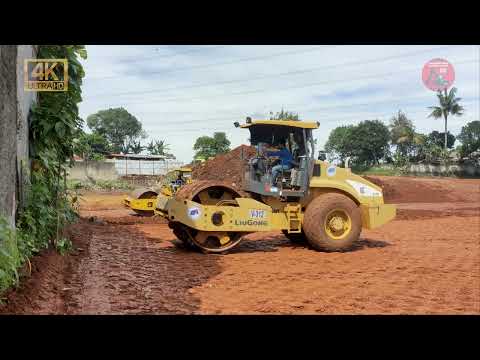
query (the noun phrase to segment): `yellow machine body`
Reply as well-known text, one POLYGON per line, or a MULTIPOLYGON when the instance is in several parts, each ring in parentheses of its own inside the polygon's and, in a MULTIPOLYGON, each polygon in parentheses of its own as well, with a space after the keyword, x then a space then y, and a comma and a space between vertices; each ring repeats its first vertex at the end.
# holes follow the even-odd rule
POLYGON ((359 205, 362 215, 362 227, 369 229, 373 229, 393 220, 396 215, 396 206, 392 204, 384 204, 382 189, 376 185, 355 174, 351 173, 350 169, 340 168, 323 161, 315 161, 320 167, 320 176, 312 176, 310 183, 309 195, 303 199, 302 204, 307 205, 315 197, 326 192, 339 192, 348 196, 359 205))
MULTIPOLYGON (((243 195, 232 188, 227 191, 231 196, 216 201, 214 196, 210 198, 208 203, 201 201, 201 195, 210 189, 221 188, 222 184, 201 187, 199 182, 195 183, 198 189, 184 187, 182 196, 161 194, 157 198, 155 214, 166 218, 177 237, 187 244, 198 246, 207 251, 219 252, 232 247, 238 243, 240 235, 252 232, 273 231, 282 231, 290 236, 303 236, 304 215, 310 203, 322 195, 334 193, 343 195, 349 198, 358 206, 361 216, 361 228, 374 229, 394 219, 396 215, 396 205, 385 204, 381 188, 361 177, 352 173, 349 168, 342 168, 321 160, 310 159, 310 164, 306 168, 306 184, 301 191, 289 187, 272 190, 273 186, 267 185, 263 187, 263 182, 253 182, 243 186, 243 195), (213 237, 216 242, 209 244, 209 237, 213 237), (272 191, 279 191, 274 195, 272 191)), ((318 128, 319 123, 313 122, 277 120, 262 120, 248 121, 243 125, 235 124, 236 127, 247 128, 257 125, 285 129, 285 127, 300 129, 305 139, 307 133, 312 143, 311 130, 318 128)), ((337 215, 330 217, 325 226, 335 232, 335 228, 351 226, 351 219, 347 216, 343 222, 337 215)))
POLYGON ((248 198, 239 198, 235 199, 237 206, 227 206, 205 205, 189 200, 181 200, 160 194, 157 199, 156 214, 164 217, 171 221, 175 221, 197 230, 204 231, 220 231, 251 232, 281 230, 285 230, 289 233, 300 233, 303 220, 303 210, 312 199, 324 193, 338 192, 346 195, 353 199, 359 206, 362 214, 362 227, 369 229, 374 229, 392 220, 396 214, 396 206, 391 204, 384 204, 381 188, 352 173, 347 169, 336 167, 336 175, 328 176, 326 171, 329 166, 327 162, 317 161, 324 171, 320 171, 323 176, 313 176, 310 181, 310 193, 299 203, 279 202, 271 205, 248 198), (222 212, 222 224, 214 224, 212 220, 215 212, 222 212), (353 182, 353 187, 348 181, 353 182))
POLYGON ((156 198, 150 199, 137 199, 127 196, 124 200, 124 205, 129 208, 133 210, 152 211, 154 211, 156 204, 156 198))
POLYGON ((192 169, 188 167, 183 167, 173 170, 166 174, 165 179, 159 190, 155 189, 140 189, 133 192, 128 196, 125 197, 123 201, 124 206, 140 214, 154 215, 154 211, 156 207, 156 199, 159 194, 169 197, 173 196, 180 186, 175 186, 172 181, 180 176, 183 180, 185 184, 190 184, 192 181, 191 174, 192 176, 192 169))

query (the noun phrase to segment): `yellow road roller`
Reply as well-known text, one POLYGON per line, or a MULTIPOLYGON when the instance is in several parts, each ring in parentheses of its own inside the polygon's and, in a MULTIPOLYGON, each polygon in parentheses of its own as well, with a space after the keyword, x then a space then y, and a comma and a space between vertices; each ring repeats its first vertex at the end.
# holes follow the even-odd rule
POLYGON ((186 184, 190 184, 192 180, 192 169, 189 167, 183 167, 173 170, 166 174, 159 188, 148 188, 138 189, 133 192, 123 200, 124 206, 129 208, 139 215, 144 216, 153 216, 157 198, 159 194, 169 197, 173 196, 177 191, 179 189, 186 184))
POLYGON ((241 189, 235 188, 228 183, 216 181, 199 181, 183 186, 173 197, 158 195, 155 213, 167 219, 174 233, 187 247, 205 252, 218 253, 227 251, 238 245, 244 235, 252 232, 281 231, 293 242, 305 242, 317 251, 342 251, 350 249, 361 233, 362 228, 372 229, 391 221, 396 215, 396 207, 391 204, 385 204, 381 188, 359 176, 352 173, 349 168, 343 168, 315 158, 313 131, 319 127, 319 122, 279 120, 255 120, 248 117, 245 124, 234 123, 236 127, 249 130, 251 144, 256 147, 256 155, 245 162, 245 169, 241 189))

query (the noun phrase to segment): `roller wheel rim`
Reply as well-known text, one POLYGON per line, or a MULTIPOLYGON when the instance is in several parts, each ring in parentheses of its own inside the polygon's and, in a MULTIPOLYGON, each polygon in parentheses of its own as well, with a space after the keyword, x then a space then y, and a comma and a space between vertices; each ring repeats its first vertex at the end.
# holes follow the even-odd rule
POLYGON ((352 221, 349 215, 345 210, 341 209, 334 209, 329 212, 325 218, 324 227, 326 232, 332 239, 337 240, 341 240, 347 237, 350 233, 352 229, 352 221))
MULTIPOLYGON (((217 234, 217 232, 196 232, 195 236, 191 236, 191 241, 199 248, 204 251, 208 253, 221 253, 229 250, 236 246, 241 240, 242 234, 233 232, 222 232, 229 237, 229 241, 225 244, 221 244, 217 234), (201 237, 205 237, 205 241, 200 241, 201 237)), ((191 232, 188 233, 191 235, 191 232)))

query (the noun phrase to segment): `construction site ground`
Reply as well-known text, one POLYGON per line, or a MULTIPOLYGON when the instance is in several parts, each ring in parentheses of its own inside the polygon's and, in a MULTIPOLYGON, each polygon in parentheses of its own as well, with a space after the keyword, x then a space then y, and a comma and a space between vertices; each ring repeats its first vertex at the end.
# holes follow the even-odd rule
POLYGON ((53 251, 46 251, 33 258, 31 272, 27 266, 23 273, 32 273, 22 279, 20 287, 7 293, 0 308, 0 313, 29 314, 480 314, 480 180, 397 177, 369 177, 373 181, 383 186, 386 202, 398 204, 398 216, 394 221, 376 230, 364 230, 357 245, 350 252, 334 253, 317 252, 305 246, 292 244, 279 232, 257 233, 247 236, 239 246, 225 255, 208 255, 190 252, 176 245, 174 236, 163 219, 136 216, 120 204, 124 193, 85 193, 82 200, 80 221, 68 228, 68 235, 72 238, 75 250, 64 257, 53 251))

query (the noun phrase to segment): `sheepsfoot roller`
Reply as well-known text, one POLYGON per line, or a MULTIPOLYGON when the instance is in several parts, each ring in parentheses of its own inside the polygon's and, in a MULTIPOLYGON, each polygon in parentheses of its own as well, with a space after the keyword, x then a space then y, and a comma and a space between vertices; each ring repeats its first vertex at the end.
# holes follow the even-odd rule
POLYGON ((280 231, 293 242, 307 242, 313 248, 320 251, 342 251, 350 249, 360 235, 362 228, 372 229, 391 221, 396 215, 395 205, 384 204, 382 189, 348 170, 313 158, 314 145, 311 131, 319 126, 314 122, 262 120, 252 122, 250 118, 243 127, 249 128, 252 145, 257 145, 257 155, 246 163, 243 185, 241 191, 224 182, 200 181, 184 186, 172 197, 158 195, 155 213, 167 219, 175 235, 189 248, 215 253, 224 252, 238 245, 244 235, 253 232, 280 231), (274 168, 277 164, 268 157, 277 152, 265 151, 265 147, 288 149, 291 154, 291 165, 274 168))

